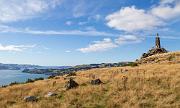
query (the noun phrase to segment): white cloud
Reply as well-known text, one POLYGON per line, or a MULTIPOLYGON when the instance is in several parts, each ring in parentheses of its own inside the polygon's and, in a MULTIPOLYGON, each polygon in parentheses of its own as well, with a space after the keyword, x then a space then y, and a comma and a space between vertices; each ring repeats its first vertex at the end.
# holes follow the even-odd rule
POLYGON ((143 38, 133 35, 123 35, 113 41, 109 38, 106 38, 101 41, 95 41, 91 44, 90 44, 86 47, 85 48, 81 48, 77 49, 79 51, 83 53, 96 52, 100 52, 109 50, 113 48, 115 48, 121 45, 126 44, 131 44, 140 43, 143 39, 143 38))
POLYGON ((110 38, 106 38, 101 41, 94 41, 93 44, 87 45, 89 46, 85 48, 81 48, 77 50, 80 51, 84 53, 93 52, 105 51, 113 48, 117 47, 117 45, 113 43, 111 39, 110 38))
POLYGON ((49 0, 51 1, 47 0, 0 0, 0 23, 4 23, 11 22, 15 21, 29 19, 27 18, 37 17, 38 15, 39 14, 44 12, 51 8, 53 8, 61 2, 63 0, 49 0))
POLYGON ((71 25, 74 23, 71 21, 66 21, 66 25, 70 26, 71 25))
POLYGON ((0 51, 14 51, 19 52, 25 50, 29 48, 33 48, 37 45, 9 45, 5 46, 0 44, 0 51))
POLYGON ((178 0, 161 0, 160 3, 163 4, 173 3, 174 2, 178 0))
POLYGON ((174 18, 178 18, 176 17, 180 16, 180 2, 178 2, 174 4, 164 4, 164 3, 159 5, 159 6, 152 8, 151 12, 152 14, 165 20, 173 19, 174 18))
POLYGON ((136 6, 131 6, 133 7, 127 7, 123 8, 119 11, 107 16, 106 18, 108 22, 107 25, 110 27, 114 28, 118 30, 122 30, 124 31, 131 32, 139 30, 147 30, 151 29, 160 25, 163 25, 163 22, 156 17, 148 13, 144 10, 142 9, 138 9, 134 7, 136 6))
POLYGON ((84 25, 88 23, 89 22, 79 22, 78 25, 84 25))
POLYGON ((139 43, 143 40, 143 38, 135 36, 136 35, 124 35, 122 36, 118 37, 120 38, 115 39, 115 42, 120 45, 124 44, 128 44, 139 43))
POLYGON ((86 9, 85 5, 86 5, 85 1, 81 0, 80 1, 76 1, 75 7, 74 5, 72 12, 73 14, 73 16, 77 18, 85 15, 86 13, 86 9))
POLYGON ((88 20, 94 20, 98 21, 103 17, 99 14, 94 15, 90 16, 89 15, 88 20))
POLYGON ((86 29, 84 30, 91 31, 96 31, 96 29, 92 26, 88 26, 84 28, 86 29))
POLYGON ((71 30, 57 31, 50 30, 44 31, 31 30, 28 30, 24 31, 19 31, 19 32, 31 34, 40 35, 72 35, 87 36, 115 36, 115 34, 111 34, 111 33, 104 32, 93 30, 87 31, 75 30, 71 30))
POLYGON ((27 34, 40 35, 70 35, 85 36, 117 36, 117 34, 114 34, 106 32, 98 31, 92 28, 90 29, 89 27, 88 31, 87 28, 85 28, 87 30, 82 31, 83 30, 58 30, 60 31, 56 30, 58 31, 52 30, 48 30, 44 31, 38 30, 32 30, 28 28, 24 29, 20 29, 7 26, 1 26, 0 24, 0 32, 5 33, 23 33, 27 34))
POLYGON ((69 50, 64 51, 67 53, 68 53, 72 52, 69 50))
POLYGON ((130 32, 141 31, 146 30, 150 30, 155 29, 159 27, 163 27, 167 25, 168 25, 168 23, 173 21, 173 19, 178 19, 180 16, 180 2, 177 0, 162 0, 157 6, 153 6, 153 7, 147 10, 142 9, 138 9, 134 6, 121 8, 119 11, 111 14, 106 17, 107 23, 108 26, 116 29, 121 31, 130 32))
POLYGON ((98 21, 99 20, 101 19, 101 15, 99 14, 98 14, 94 16, 94 19, 98 21))

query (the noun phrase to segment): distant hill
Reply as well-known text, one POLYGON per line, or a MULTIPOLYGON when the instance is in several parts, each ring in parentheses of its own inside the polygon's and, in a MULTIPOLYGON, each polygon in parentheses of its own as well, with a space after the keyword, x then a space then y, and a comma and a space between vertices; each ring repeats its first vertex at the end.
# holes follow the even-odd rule
POLYGON ((42 66, 35 65, 21 64, 6 64, 0 63, 0 70, 17 70, 24 69, 29 68, 27 69, 34 68, 39 68, 42 66))
POLYGON ((0 63, 0 70, 17 70, 32 69, 62 69, 69 68, 72 66, 41 66, 37 65, 23 64, 6 64, 0 63))
POLYGON ((54 67, 45 67, 37 68, 29 69, 25 69, 21 72, 27 73, 36 74, 46 74, 54 76, 57 75, 63 75, 65 74, 79 71, 92 69, 97 68, 103 68, 118 67, 132 65, 134 65, 133 62, 121 62, 117 63, 109 63, 93 64, 88 64, 78 65, 70 67, 70 66, 54 67))

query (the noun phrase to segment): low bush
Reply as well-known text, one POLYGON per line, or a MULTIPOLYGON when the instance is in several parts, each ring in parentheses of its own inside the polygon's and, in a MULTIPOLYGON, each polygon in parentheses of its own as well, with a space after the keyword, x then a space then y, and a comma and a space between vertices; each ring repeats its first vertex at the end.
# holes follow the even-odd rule
POLYGON ((55 75, 52 75, 47 78, 50 79, 51 79, 55 77, 55 75))
POLYGON ((41 77, 42 78, 35 78, 34 81, 43 80, 45 79, 41 77))
POLYGON ((133 67, 138 66, 138 64, 134 62, 129 62, 131 63, 128 63, 121 66, 129 66, 133 67))
POLYGON ((35 81, 31 79, 30 79, 29 79, 25 82, 27 83, 31 83, 35 81))
POLYGON ((12 82, 8 85, 10 86, 14 85, 19 84, 19 83, 15 81, 16 82, 12 82))

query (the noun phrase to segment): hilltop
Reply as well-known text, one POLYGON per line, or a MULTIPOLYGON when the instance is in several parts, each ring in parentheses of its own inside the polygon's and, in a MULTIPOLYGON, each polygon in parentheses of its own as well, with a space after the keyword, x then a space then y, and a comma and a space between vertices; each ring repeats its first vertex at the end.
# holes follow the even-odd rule
POLYGON ((164 53, 152 55, 148 57, 144 58, 142 58, 136 61, 136 62, 141 64, 150 63, 180 63, 180 52, 171 52, 167 53, 164 53))
POLYGON ((51 79, 42 80, 31 83, 14 85, 4 88, 0 88, 0 102, 1 108, 5 108, 9 107, 16 108, 54 108, 58 107, 63 108, 80 108, 84 107, 103 108, 112 108, 131 107, 135 108, 156 107, 180 107, 180 63, 179 65, 180 53, 178 52, 173 52, 165 54, 160 54, 156 55, 143 59, 145 61, 151 60, 145 63, 143 62, 137 66, 133 67, 128 66, 122 67, 103 68, 93 69, 83 71, 79 71, 72 75, 57 76, 51 79), (64 86, 70 77, 80 85, 76 88, 66 90, 64 86), (36 102, 26 102, 22 99, 26 96, 36 96, 39 100, 36 102), (92 79, 96 79, 99 78, 103 83, 99 85, 93 85, 89 83, 92 79), (58 94, 52 97, 44 97, 48 92, 53 92, 58 94), (157 63, 156 60, 158 56, 159 60, 158 61, 163 61, 157 63), (162 62, 166 59, 168 62, 162 62), (150 61, 155 61, 154 64, 150 61), (169 60, 168 58, 172 56, 169 60), (173 61, 173 63, 170 62, 173 61))

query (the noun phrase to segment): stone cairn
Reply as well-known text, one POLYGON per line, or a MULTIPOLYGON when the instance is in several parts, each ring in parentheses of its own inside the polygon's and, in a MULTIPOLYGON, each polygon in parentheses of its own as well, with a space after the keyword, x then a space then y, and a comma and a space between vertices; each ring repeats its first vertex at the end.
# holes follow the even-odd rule
POLYGON ((144 58, 148 57, 152 55, 163 53, 167 53, 168 51, 164 48, 161 47, 159 34, 157 33, 155 41, 155 47, 154 47, 147 52, 148 53, 143 53, 142 57, 141 58, 141 59, 144 58))

